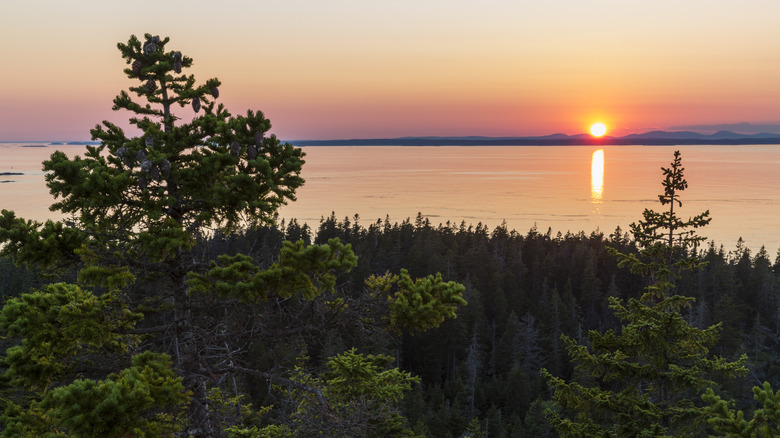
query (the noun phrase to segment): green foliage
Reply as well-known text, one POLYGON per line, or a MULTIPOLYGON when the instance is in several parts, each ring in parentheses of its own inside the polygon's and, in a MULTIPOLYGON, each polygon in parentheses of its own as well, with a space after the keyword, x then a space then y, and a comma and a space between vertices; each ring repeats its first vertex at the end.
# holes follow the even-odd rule
POLYGON ((746 421, 745 414, 740 410, 735 412, 733 408, 733 402, 728 402, 715 394, 712 389, 708 389, 702 397, 709 405, 704 408, 710 416, 707 420, 709 426, 720 436, 731 438, 766 438, 780 436, 780 391, 774 393, 769 382, 764 382, 762 387, 753 387, 753 396, 759 407, 754 411, 751 419, 746 421))
POLYGON ((48 285, 42 289, 8 300, 0 312, 0 328, 6 336, 20 339, 21 343, 7 349, 4 361, 8 368, 4 374, 15 384, 23 387, 45 390, 54 381, 85 359, 85 354, 100 352, 120 353, 126 351, 133 338, 117 334, 118 330, 131 328, 141 315, 132 313, 116 301, 116 297, 109 293, 97 296, 74 285, 62 283, 48 285))
POLYGON ((385 355, 365 355, 357 353, 354 348, 327 360, 327 370, 320 378, 300 371, 295 378, 299 388, 290 393, 292 399, 297 400, 298 408, 293 417, 296 436, 357 436, 410 437, 415 435, 405 426, 406 419, 398 413, 397 403, 419 378, 395 368, 386 369, 393 359, 385 355))
MULTIPOLYGON (((608 235, 597 233, 547 233, 532 229, 524 234, 513 231, 485 231, 480 227, 454 224, 416 225, 414 219, 391 223, 385 220, 356 225, 353 219, 338 221, 334 217, 324 219, 315 240, 322 243, 336 236, 360 255, 359 264, 340 282, 351 296, 364 296, 377 289, 377 301, 385 301, 396 289, 396 283, 383 281, 385 291, 364 282, 364 272, 397 272, 406 265, 412 278, 439 269, 445 278, 466 284, 463 296, 469 306, 458 310, 458 316, 421 335, 381 338, 385 334, 375 330, 366 335, 368 323, 389 321, 389 312, 372 312, 345 297, 346 311, 364 316, 349 332, 361 334, 348 338, 363 351, 385 353, 399 358, 399 367, 420 377, 422 383, 404 397, 402 411, 417 434, 435 437, 461 437, 473 417, 477 415, 487 436, 557 437, 543 412, 554 407, 550 391, 538 372, 541 366, 568 382, 585 379, 582 373, 574 371, 559 335, 564 334, 588 346, 588 330, 620 332, 622 324, 608 306, 606 295, 622 298, 624 307, 630 297, 639 298, 650 280, 617 267, 617 260, 606 251, 607 245, 628 254, 638 253, 628 235, 619 229, 608 235), (470 378, 471 342, 475 331, 478 342, 474 396, 464 379, 470 378), (513 327, 512 312, 521 322, 532 316, 537 334, 513 327), (535 357, 530 347, 535 336, 542 354, 535 357), (474 401, 473 414, 470 410, 471 396, 474 401), (593 279, 587 275, 592 266, 593 279)), ((765 262, 760 259, 743 266, 743 249, 739 255, 712 245, 699 262, 708 262, 699 271, 682 270, 674 281, 674 293, 697 300, 680 312, 692 326, 704 329, 720 322, 719 338, 730 336, 735 342, 709 348, 710 354, 735 360, 743 352, 757 353, 758 361, 745 364, 756 377, 778 386, 777 342, 774 334, 778 322, 775 302, 777 278, 774 274, 762 280, 768 297, 750 300, 739 292, 756 290, 751 283, 765 262), (722 321, 715 310, 722 306, 741 315, 722 321), (762 312, 759 329, 752 329, 757 312, 762 312), (732 296, 731 304, 720 300, 732 296), (752 337, 757 330, 765 336, 752 337)), ((744 400, 754 382, 752 376, 723 382, 723 394, 734 395, 737 407, 749 412, 744 400)), ((697 406, 703 406, 698 392, 689 396, 697 406)), ((262 240, 249 236, 239 238, 250 243, 262 240)), ((709 380, 720 381, 718 374, 704 376, 709 380)))
MULTIPOLYGON (((119 291, 133 284, 136 280, 136 276, 132 274, 129 266, 110 263, 101 262, 100 258, 96 253, 85 246, 83 246, 74 252, 79 256, 84 266, 78 273, 77 279, 81 283, 96 287, 105 287, 112 291, 119 291)), ((115 259, 122 259, 119 256, 115 259)))
POLYGON ((469 424, 464 438, 485 438, 485 434, 481 430, 480 420, 478 418, 474 418, 469 424))
MULTIPOLYGON (((408 274, 408 270, 402 269, 397 281, 398 290, 388 297, 391 324, 398 327, 402 327, 410 332, 423 331, 438 327, 446 318, 455 317, 458 306, 466 304, 466 300, 461 297, 466 287, 461 284, 452 281, 444 282, 440 273, 413 280, 408 274)), ((387 280, 394 281, 394 277, 387 280)))
MULTIPOLYGON (((0 217, 0 242, 3 255, 13 256, 15 261, 49 269, 77 267, 79 282, 112 291, 98 298, 82 292, 74 286, 59 286, 58 295, 23 297, 6 305, 4 323, 13 336, 23 337, 20 345, 9 348, 5 359, 9 368, 5 375, 15 384, 44 389, 74 369, 74 364, 92 360, 112 368, 100 355, 109 351, 127 353, 115 332, 126 331, 137 318, 122 310, 142 301, 146 326, 167 320, 168 330, 151 327, 149 333, 162 333, 165 339, 144 345, 169 352, 182 376, 185 387, 193 391, 190 419, 194 430, 214 430, 216 423, 209 416, 203 361, 197 361, 203 348, 212 342, 224 347, 220 332, 200 310, 211 304, 188 293, 187 272, 204 273, 208 258, 192 251, 215 231, 228 232, 253 223, 271 223, 278 207, 295 198, 295 190, 304 182, 300 175, 304 152, 267 134, 271 124, 258 110, 235 116, 216 103, 221 83, 213 78, 198 86, 194 76, 184 73, 193 63, 192 59, 168 48, 169 39, 146 34, 143 42, 135 36, 117 46, 128 67, 124 72, 135 85, 115 97, 113 109, 130 111, 129 123, 141 131, 138 137, 129 136, 116 125, 107 121, 91 130, 92 139, 100 141, 99 146, 88 146, 85 155, 71 158, 59 150, 43 163, 47 186, 55 199, 51 209, 70 219, 66 222, 39 223, 20 219, 6 210, 0 217), (196 116, 187 122, 173 110, 191 104, 196 116), (18 309, 23 301, 31 310, 18 309), (65 339, 60 342, 55 334, 60 332, 65 339)), ((331 270, 355 263, 350 249, 335 243, 331 246, 306 249, 292 246, 282 253, 277 283, 296 280, 289 288, 309 286, 300 292, 313 298, 315 288, 332 289, 335 282, 331 270)), ((108 391, 113 379, 102 382, 79 381, 83 391, 108 391)))
MULTIPOLYGON (((406 269, 401 269, 400 276, 387 272, 382 275, 372 275, 365 279, 364 283, 370 296, 377 300, 385 299, 388 304, 388 313, 380 318, 385 320, 397 331, 405 330, 410 333, 427 331, 438 327, 447 318, 456 318, 457 307, 468 304, 463 297, 464 286, 454 281, 444 282, 440 273, 413 280, 406 269)), ((366 316, 365 321, 376 322, 371 318, 366 316)))
POLYGON ((259 437, 268 438, 289 436, 289 427, 273 425, 267 426, 262 426, 262 418, 272 410, 272 406, 262 407, 254 411, 252 403, 247 402, 248 397, 244 394, 230 394, 217 387, 213 387, 209 392, 209 400, 216 411, 216 415, 223 419, 222 427, 229 438, 254 438, 259 437))
MULTIPOLYGON (((139 115, 129 120, 144 133, 139 137, 130 138, 116 125, 106 122, 92 130, 92 138, 101 142, 98 147, 89 147, 85 156, 70 158, 58 150, 43 164, 50 193, 59 200, 50 207, 75 218, 75 223, 48 222, 43 224, 16 218, 12 212, 4 211, 0 217, 0 242, 5 243, 1 254, 14 256, 17 261, 50 268, 79 261, 74 255, 75 250, 84 247, 98 256, 97 263, 118 267, 141 256, 155 262, 180 257, 180 251, 190 249, 201 234, 212 228, 231 230, 250 221, 271 222, 277 208, 293 198, 295 191, 303 182, 299 175, 303 161, 303 152, 266 134, 271 124, 260 112, 249 111, 246 116, 233 116, 221 105, 215 104, 220 82, 214 78, 196 87, 194 76, 176 72, 191 66, 192 59, 165 48, 169 40, 146 35, 146 44, 133 35, 127 43, 118 45, 124 59, 135 68, 124 70, 129 78, 141 84, 130 88, 135 97, 123 91, 114 101, 114 110, 128 110, 139 115), (171 110, 195 102, 203 102, 203 108, 190 123, 183 123, 171 110), (135 98, 145 99, 147 104, 137 103, 135 98), (145 48, 149 44, 156 46, 152 52, 145 48)), ((96 272, 86 272, 84 277, 97 278, 96 272)))
POLYGON ((259 112, 249 111, 246 116, 233 116, 221 105, 216 105, 220 80, 210 79, 201 85, 196 85, 194 76, 176 72, 192 66, 192 59, 174 51, 167 51, 168 38, 158 39, 147 34, 145 44, 133 35, 127 43, 117 45, 127 64, 141 65, 140 71, 125 69, 126 76, 141 83, 129 89, 138 97, 147 101, 144 106, 124 91, 114 99, 114 110, 124 109, 140 115, 129 120, 144 133, 142 137, 128 138, 118 126, 106 121, 92 130, 92 139, 102 141, 100 146, 89 149, 85 157, 72 159, 58 152, 44 164, 51 193, 61 199, 52 207, 64 212, 77 214, 81 223, 95 225, 95 229, 118 229, 122 234, 146 230, 153 234, 143 239, 150 253, 165 246, 180 247, 186 243, 186 234, 176 233, 166 236, 169 231, 188 230, 193 226, 232 229, 245 220, 270 220, 274 211, 288 200, 294 199, 294 190, 304 182, 299 176, 304 153, 288 144, 282 144, 273 136, 265 138, 270 122, 259 112), (176 123, 182 120, 171 111, 176 105, 183 106, 203 102, 202 109, 190 123, 176 123), (167 244, 150 242, 151 237, 166 240, 167 244), (154 51, 145 50, 150 43, 156 46, 154 51), (176 69, 177 56, 182 66, 176 69))
POLYGON ((181 381, 171 369, 171 362, 168 355, 144 352, 133 357, 131 367, 110 375, 105 380, 77 379, 68 385, 57 387, 42 395, 41 400, 32 400, 29 406, 25 407, 12 402, 6 402, 5 412, 0 418, 6 427, 2 434, 3 437, 71 436, 78 437, 122 437, 126 436, 147 437, 170 436, 178 427, 179 417, 188 398, 181 381))
POLYGON ((295 243, 285 242, 281 252, 278 264, 279 272, 276 276, 277 287, 282 297, 288 297, 299 292, 306 300, 312 300, 323 291, 333 291, 335 286, 336 278, 332 273, 336 271, 348 271, 356 265, 357 258, 352 251, 350 246, 341 244, 338 239, 330 239, 327 245, 312 245, 305 248, 303 240, 295 243))
POLYGON ((685 247, 695 245, 707 238, 696 235, 696 229, 707 225, 711 221, 708 210, 687 220, 682 220, 675 211, 675 206, 682 207, 682 203, 680 199, 680 192, 689 187, 684 175, 684 167, 682 167, 680 152, 675 150, 673 160, 668 168, 662 167, 664 178, 662 182, 665 192, 657 197, 662 206, 668 206, 668 210, 661 213, 646 208, 643 213, 644 220, 630 224, 631 231, 637 243, 642 247, 650 246, 656 243, 664 243, 670 248, 675 247, 685 247))
POLYGON ((395 368, 385 370, 394 359, 385 355, 364 355, 356 353, 354 348, 330 359, 327 363, 328 370, 323 376, 327 384, 326 395, 345 400, 362 397, 381 400, 388 402, 398 402, 402 396, 403 392, 410 390, 412 383, 417 383, 419 379, 395 368))
POLYGON ((639 436, 646 433, 682 436, 692 435, 701 425, 704 413, 700 405, 694 402, 700 393, 714 385, 713 377, 733 378, 745 374, 745 358, 732 362, 709 355, 709 348, 716 342, 720 326, 713 326, 703 330, 690 326, 681 315, 681 309, 689 305, 691 298, 672 296, 651 305, 634 298, 625 303, 612 296, 610 306, 623 324, 620 333, 589 331, 589 347, 582 345, 564 335, 563 340, 581 378, 577 381, 567 382, 546 372, 542 372, 554 391, 553 398, 564 411, 576 413, 573 418, 552 413, 553 421, 561 436, 639 436))
POLYGON ((291 428, 285 425, 270 425, 262 427, 254 426, 250 427, 234 426, 225 429, 226 435, 229 438, 293 438, 297 436, 292 432, 291 428))
POLYGON ((124 436, 151 437, 168 436, 180 427, 177 423, 188 398, 181 380, 171 369, 171 359, 166 355, 146 351, 133 357, 131 367, 100 381, 88 379, 77 380, 69 385, 57 388, 48 393, 41 404, 44 409, 50 409, 57 424, 71 436, 84 437, 119 437, 124 436))
MULTIPOLYGON (((6 210, 0 217, 1 255, 43 269, 74 274, 81 286, 105 293, 99 296, 63 282, 9 301, 0 314, 0 327, 19 345, 7 345, 5 380, 10 383, 4 420, 6 428, 33 435, 66 434, 81 436, 219 436, 225 431, 234 436, 285 436, 291 424, 262 424, 255 418, 268 410, 251 411, 241 395, 250 393, 261 398, 251 379, 301 388, 291 378, 291 353, 298 346, 316 345, 319 362, 361 339, 349 333, 355 320, 369 332, 386 329, 383 321, 368 325, 360 311, 372 313, 373 297, 347 294, 336 282, 358 264, 351 246, 333 238, 319 245, 286 242, 277 248, 249 245, 249 251, 233 251, 223 244, 238 232, 274 223, 278 208, 295 198, 305 153, 267 133, 272 125, 258 110, 234 116, 218 103, 220 81, 213 78, 199 85, 186 71, 194 60, 168 48, 169 39, 146 34, 143 41, 135 36, 117 46, 128 67, 123 71, 134 84, 114 98, 114 110, 130 111, 129 123, 142 134, 130 137, 116 124, 105 121, 90 132, 100 144, 73 158, 56 151, 43 165, 47 185, 56 202, 50 208, 69 220, 42 224, 17 218, 6 210), (187 121, 177 107, 191 106, 196 116, 187 121), (135 351, 132 367, 123 369, 135 351)), ((382 370, 386 356, 360 356, 352 353, 334 358, 328 378, 311 377, 334 402, 326 407, 345 417, 364 416, 355 427, 401 435, 403 421, 393 406, 415 379, 399 370, 382 370), (356 385, 348 391, 342 377, 356 385), (365 382, 362 393, 350 392, 365 382)), ((404 271, 390 305, 394 320, 420 330, 436 327, 462 304, 462 286, 431 276, 413 283, 404 271)), ((285 414, 275 412, 276 423, 285 414)))
POLYGON ((708 210, 683 222, 675 211, 675 206, 682 207, 679 193, 689 187, 685 179, 679 151, 675 151, 674 158, 669 168, 662 167, 664 178, 662 182, 664 194, 657 196, 662 206, 668 206, 668 210, 661 213, 648 209, 643 212, 644 220, 629 225, 637 245, 641 250, 639 254, 628 254, 615 250, 610 251, 618 258, 620 267, 627 267, 633 273, 651 278, 651 285, 646 289, 648 294, 660 298, 665 296, 674 286, 675 281, 683 271, 695 271, 704 266, 697 260, 695 252, 698 246, 706 237, 696 235, 697 229, 707 225, 711 221, 708 210))
POLYGON ((32 401, 29 406, 25 406, 6 400, 4 404, 4 410, 0 418, 4 428, 0 434, 4 438, 36 438, 41 437, 52 438, 69 436, 57 426, 51 410, 42 408, 40 402, 36 400, 32 401))
POLYGON ((141 231, 138 235, 138 242, 144 250, 144 255, 154 261, 163 261, 169 258, 174 257, 178 250, 189 249, 195 244, 194 239, 191 233, 186 231, 176 219, 169 217, 160 222, 149 224, 147 230, 141 231))
POLYGON ((13 256, 15 262, 50 269, 55 269, 77 260, 73 255, 75 251, 83 245, 84 235, 60 222, 47 221, 42 224, 35 221, 21 219, 16 217, 14 212, 3 209, 0 213, 0 256, 13 256))
POLYGON ((619 331, 608 330, 604 334, 594 330, 588 333, 589 345, 581 345, 568 336, 562 336, 580 378, 570 382, 542 370, 553 392, 553 399, 561 410, 548 411, 560 436, 691 436, 697 433, 706 419, 706 413, 696 401, 701 393, 715 385, 714 377, 733 378, 746 374, 746 356, 735 362, 710 356, 709 349, 717 342, 720 325, 715 325, 703 330, 693 326, 683 317, 683 312, 690 308, 693 298, 671 294, 682 271, 699 269, 703 266, 695 257, 687 255, 687 247, 700 241, 689 228, 696 228, 708 224, 707 212, 687 222, 680 221, 674 212, 674 205, 682 206, 678 192, 686 188, 687 184, 683 177, 679 152, 675 152, 675 158, 670 169, 663 168, 665 193, 658 196, 662 205, 670 205, 669 211, 661 215, 645 209, 645 221, 630 226, 641 249, 639 255, 611 251, 618 257, 619 266, 628 267, 631 272, 650 277, 650 284, 640 299, 631 298, 626 301, 610 296, 610 307, 623 325, 619 331), (668 237, 659 237, 658 230, 664 230, 668 237))
POLYGON ((193 292, 201 292, 216 291, 219 296, 235 298, 247 303, 268 299, 269 292, 275 292, 279 297, 288 298, 295 294, 299 294, 306 300, 313 300, 324 292, 334 292, 336 278, 333 272, 340 271, 347 272, 356 265, 357 259, 350 246, 341 244, 338 239, 331 239, 327 244, 304 246, 303 240, 295 243, 284 242, 278 261, 266 269, 262 269, 254 263, 251 257, 241 254, 231 256, 220 255, 217 262, 212 262, 210 270, 205 275, 190 273, 188 282, 193 292))

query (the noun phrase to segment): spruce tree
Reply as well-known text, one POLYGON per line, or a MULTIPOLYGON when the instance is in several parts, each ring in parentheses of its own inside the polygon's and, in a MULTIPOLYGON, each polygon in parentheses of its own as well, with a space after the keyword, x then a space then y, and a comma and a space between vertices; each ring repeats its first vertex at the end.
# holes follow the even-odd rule
POLYGON ((667 248, 685 248, 695 246, 707 238, 696 234, 698 228, 708 225, 711 220, 708 210, 685 220, 679 217, 674 206, 681 207, 680 193, 688 188, 688 183, 684 176, 684 168, 679 150, 677 150, 669 167, 661 167, 664 178, 661 183, 665 193, 657 195, 661 206, 668 206, 668 210, 659 213, 650 209, 645 209, 643 213, 643 220, 630 224, 630 228, 636 242, 643 248, 659 242, 665 243, 667 248))
POLYGON ((732 378, 745 373, 745 356, 735 362, 712 356, 709 351, 718 339, 720 325, 699 329, 689 324, 683 315, 695 299, 674 294, 675 282, 682 271, 698 269, 701 265, 692 250, 703 238, 696 235, 696 229, 709 223, 706 212, 684 222, 678 218, 674 208, 682 206, 679 192, 687 188, 679 152, 676 151, 670 168, 664 168, 664 194, 659 196, 660 204, 669 208, 662 213, 645 209, 644 220, 630 226, 640 253, 622 253, 612 250, 620 265, 648 278, 648 285, 640 298, 621 299, 609 297, 610 307, 622 324, 619 331, 589 331, 587 345, 581 345, 567 336, 562 336, 572 361, 576 366, 575 378, 568 382, 543 370, 558 408, 548 411, 560 436, 636 437, 641 436, 693 436, 702 433, 706 417, 700 398, 706 389, 714 387, 716 377, 732 378))

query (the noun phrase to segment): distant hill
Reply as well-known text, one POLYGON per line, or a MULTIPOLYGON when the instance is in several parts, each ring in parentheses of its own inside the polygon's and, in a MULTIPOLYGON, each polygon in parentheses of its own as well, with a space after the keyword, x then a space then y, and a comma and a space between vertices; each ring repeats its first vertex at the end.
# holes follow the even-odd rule
POLYGON ((482 136, 440 137, 436 136, 362 139, 322 140, 294 140, 289 142, 297 146, 387 146, 391 145, 400 146, 441 146, 448 145, 453 146, 506 145, 687 145, 696 144, 707 145, 780 144, 780 134, 769 133, 751 134, 741 134, 729 131, 721 131, 709 135, 688 131, 652 131, 641 134, 632 134, 620 137, 605 136, 600 138, 595 138, 587 134, 569 135, 559 133, 545 136, 525 137, 488 137, 482 136))

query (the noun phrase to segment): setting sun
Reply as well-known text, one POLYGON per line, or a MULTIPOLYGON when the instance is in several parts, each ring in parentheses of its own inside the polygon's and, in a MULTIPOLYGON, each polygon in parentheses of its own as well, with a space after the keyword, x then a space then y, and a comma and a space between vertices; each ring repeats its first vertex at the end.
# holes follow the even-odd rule
POLYGON ((600 137, 602 136, 606 133, 607 129, 606 125, 600 122, 596 123, 594 123, 590 128, 590 133, 595 137, 600 137))

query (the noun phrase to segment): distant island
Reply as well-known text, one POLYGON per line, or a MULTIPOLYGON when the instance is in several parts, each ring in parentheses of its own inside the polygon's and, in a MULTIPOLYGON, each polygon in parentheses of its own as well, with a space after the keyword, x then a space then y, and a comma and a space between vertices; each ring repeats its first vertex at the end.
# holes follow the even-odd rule
POLYGON ((69 141, 71 142, 66 142, 65 145, 100 145, 100 141, 69 141))
POLYGON ((296 146, 478 146, 482 145, 501 146, 527 145, 548 146, 591 145, 735 145, 780 144, 780 134, 769 133, 749 134, 741 134, 728 131, 720 131, 710 135, 687 131, 654 131, 641 134, 633 134, 620 137, 606 136, 597 138, 587 134, 570 135, 560 134, 532 137, 491 137, 475 136, 453 137, 411 137, 362 139, 324 140, 293 140, 289 142, 296 146))
POLYGON ((0 140, 0 144, 17 143, 37 143, 35 144, 28 144, 20 145, 20 147, 43 147, 65 145, 98 145, 101 143, 98 141, 45 141, 25 140, 21 141, 9 140, 0 140))
MULTIPOLYGON (((17 172, 0 172, 0 176, 16 176, 23 175, 23 173, 17 172)), ((15 180, 0 180, 0 183, 10 183, 15 182, 15 180)))

